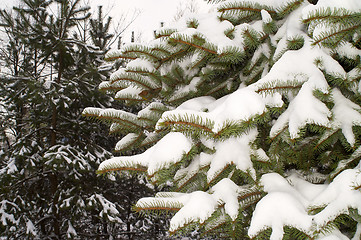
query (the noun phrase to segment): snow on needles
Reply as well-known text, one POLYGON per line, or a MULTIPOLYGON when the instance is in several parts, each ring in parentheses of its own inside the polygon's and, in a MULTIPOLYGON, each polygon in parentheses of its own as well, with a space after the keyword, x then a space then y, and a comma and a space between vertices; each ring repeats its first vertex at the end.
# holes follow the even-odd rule
POLYGON ((216 133, 222 129, 226 122, 231 122, 246 121, 255 116, 263 113, 266 109, 266 98, 263 98, 253 90, 250 88, 242 88, 229 95, 214 101, 210 98, 202 105, 204 99, 203 97, 190 100, 192 104, 186 102, 176 109, 174 110, 163 113, 162 117, 157 124, 157 129, 161 128, 162 123, 172 116, 190 115, 195 116, 201 119, 205 122, 209 121, 214 123, 212 131, 216 133), (186 107, 194 104, 201 107, 196 110, 192 107, 188 109, 186 107), (201 110, 207 110, 207 112, 199 111, 201 110))
MULTIPOLYGON (((271 240, 281 240, 284 236, 285 226, 295 228, 306 234, 312 236, 318 231, 317 239, 331 239, 331 236, 343 238, 342 234, 336 230, 323 234, 323 228, 342 213, 347 213, 352 209, 361 214, 360 169, 345 170, 325 184, 313 184, 307 181, 297 172, 286 172, 284 177, 277 173, 270 173, 266 170, 257 175, 254 167, 256 161, 278 161, 278 156, 272 156, 270 149, 261 149, 256 140, 262 132, 258 126, 257 117, 271 115, 269 137, 274 139, 282 132, 286 133, 280 137, 295 139, 300 138, 302 129, 309 125, 316 125, 325 130, 320 135, 321 142, 329 132, 341 130, 345 138, 352 147, 356 144, 356 138, 352 128, 356 125, 361 125, 361 108, 343 95, 340 90, 331 88, 325 74, 347 80, 357 73, 347 73, 323 46, 316 45, 303 20, 313 11, 324 7, 339 6, 352 11, 361 9, 360 0, 349 0, 344 2, 333 0, 319 0, 315 6, 305 2, 284 21, 275 34, 270 37, 270 42, 277 46, 272 57, 272 50, 265 44, 256 51, 252 59, 255 63, 262 53, 273 64, 266 64, 258 81, 247 86, 247 82, 231 93, 218 99, 208 96, 197 97, 184 102, 178 106, 169 106, 157 116, 158 120, 152 133, 169 132, 153 146, 139 155, 115 157, 102 163, 98 171, 119 170, 133 170, 140 167, 155 181, 160 170, 168 168, 175 163, 180 163, 173 173, 173 186, 191 193, 166 193, 158 194, 153 198, 143 198, 137 202, 136 207, 147 210, 161 206, 165 209, 177 210, 170 223, 170 231, 173 232, 193 222, 205 223, 221 205, 221 214, 235 221, 238 217, 241 201, 242 187, 233 182, 230 176, 238 170, 254 181, 258 191, 267 194, 254 200, 256 205, 248 231, 251 238, 267 229, 272 228, 271 240), (191 191, 202 187, 189 185, 189 189, 181 189, 200 172, 207 179, 200 183, 209 186, 207 191, 191 191), (229 126, 242 126, 253 121, 245 129, 220 139, 214 137, 229 126), (201 150, 185 161, 181 162, 197 143, 209 151, 201 150), (302 39, 299 47, 292 48, 288 46, 289 39, 302 39), (218 177, 224 171, 226 176, 221 181, 218 177), (228 172, 223 170, 228 166, 235 166, 228 172), (271 108, 276 108, 281 111, 274 114, 271 108), (318 209, 317 214, 311 211, 318 209), (190 136, 193 131, 198 133, 190 136)), ((204 40, 208 45, 198 46, 194 54, 161 66, 158 70, 146 60, 136 60, 127 65, 129 69, 144 69, 150 72, 158 71, 162 76, 176 67, 183 70, 188 81, 175 88, 170 100, 176 100, 186 93, 197 92, 204 82, 203 76, 193 70, 189 70, 193 60, 206 50, 215 56, 230 47, 243 51, 245 43, 241 33, 248 28, 263 35, 262 26, 273 21, 271 13, 261 9, 261 20, 246 24, 233 25, 230 21, 220 19, 216 12, 205 15, 192 15, 176 24, 168 37, 169 43, 190 42, 189 46, 197 44, 192 41, 196 38, 204 40), (226 31, 233 30, 234 37, 228 37, 226 31)), ((291 0, 257 0, 249 2, 277 8, 281 8, 291 0)), ((118 150, 137 139, 139 135, 130 133, 117 144, 118 150)), ((360 53, 354 53, 350 45, 345 44, 341 48, 344 55, 358 58, 360 53)), ((140 89, 134 87, 123 90, 118 95, 134 94, 139 95, 140 89)), ((128 115, 135 118, 151 114, 151 104, 136 115, 128 115)), ((113 114, 123 115, 122 110, 98 113, 105 116, 113 114)), ((240 0, 222 1, 219 6, 247 1, 240 0)), ((115 81, 117 77, 125 74, 124 70, 120 70, 110 78, 115 81)), ((205 73, 209 66, 205 66, 200 72, 205 73)), ((149 44, 160 44, 160 39, 149 44)), ((324 27, 321 23, 317 32, 324 27)))
MULTIPOLYGON (((341 213, 348 213, 350 208, 355 209, 360 215, 361 211, 360 203, 361 201, 361 192, 356 189, 361 183, 361 174, 360 170, 352 169, 344 171, 340 174, 329 184, 311 184, 301 179, 295 175, 291 175, 287 180, 275 172, 263 175, 261 179, 261 183, 268 194, 258 202, 252 218, 251 225, 248 232, 250 237, 254 236, 258 233, 268 228, 272 228, 271 240, 281 240, 283 237, 283 226, 287 226, 294 227, 306 233, 310 233, 313 231, 318 231, 336 218, 341 213), (314 215, 309 215, 308 210, 322 208, 322 211, 314 215)), ((321 239, 329 239, 326 234, 323 238, 321 233, 321 239)))
POLYGON ((337 0, 319 0, 316 5, 311 5, 311 4, 305 8, 304 9, 303 11, 305 15, 312 11, 318 10, 324 8, 328 8, 337 9, 343 8, 353 12, 359 12, 361 9, 361 2, 358 0, 341 0, 343 1, 337 0))
POLYGON ((170 164, 181 160, 182 156, 190 150, 192 145, 190 140, 182 134, 177 132, 171 132, 162 138, 157 144, 150 148, 145 151, 144 153, 132 156, 128 156, 114 157, 104 162, 99 166, 98 170, 101 171, 105 169, 119 169, 128 167, 141 166, 148 167, 148 175, 153 175, 154 173, 162 168, 169 166, 170 164))
POLYGON ((212 187, 209 193, 201 191, 197 191, 190 193, 158 193, 155 198, 143 198, 137 202, 136 206, 144 206, 148 205, 152 206, 156 201, 166 203, 180 208, 181 209, 171 218, 169 231, 173 232, 178 229, 193 222, 198 222, 202 223, 211 216, 219 205, 224 204, 226 213, 234 220, 237 218, 239 206, 238 199, 238 193, 241 188, 228 178, 225 178, 212 187))
POLYGON ((360 110, 361 110, 360 106, 354 103, 348 99, 343 96, 341 92, 337 89, 333 89, 332 94, 333 99, 335 104, 332 110, 334 116, 333 127, 342 129, 342 132, 346 139, 353 147, 355 143, 355 137, 353 133, 352 127, 355 125, 361 125, 361 117, 360 110))

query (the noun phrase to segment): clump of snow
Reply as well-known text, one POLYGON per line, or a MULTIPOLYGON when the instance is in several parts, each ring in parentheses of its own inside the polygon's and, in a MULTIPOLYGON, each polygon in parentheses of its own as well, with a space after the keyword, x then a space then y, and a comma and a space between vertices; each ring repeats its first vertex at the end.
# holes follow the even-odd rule
POLYGON ((356 48, 355 46, 348 42, 344 42, 346 43, 341 44, 335 49, 333 50, 336 52, 340 55, 344 56, 351 59, 355 59, 361 55, 361 50, 356 48))
POLYGON ((126 97, 130 95, 131 96, 136 99, 139 98, 140 98, 139 95, 142 91, 143 90, 139 88, 134 86, 130 86, 117 92, 115 96, 115 99, 118 99, 126 97))
POLYGON ((174 215, 170 222, 170 227, 168 231, 173 232, 178 229, 189 223, 193 222, 197 222, 202 223, 211 216, 215 209, 217 205, 217 201, 209 194, 205 192, 200 191, 196 191, 189 194, 188 193, 188 197, 183 199, 184 206, 174 215))
POLYGON ((127 68, 133 70, 141 69, 145 70, 149 72, 153 72, 155 69, 154 65, 150 62, 147 60, 141 58, 137 58, 137 59, 131 61, 127 64, 127 68))
POLYGON ((272 67, 267 75, 255 83, 253 87, 258 90, 265 88, 265 86, 275 86, 291 81, 295 81, 301 83, 308 81, 310 81, 311 87, 316 90, 316 89, 326 93, 328 92, 328 85, 322 72, 315 64, 315 60, 319 59, 322 60, 324 69, 331 73, 334 72, 343 73, 343 76, 346 77, 346 73, 338 63, 338 62, 333 59, 317 47, 313 47, 309 44, 305 44, 305 46, 299 50, 295 51, 287 51, 272 67))
POLYGON ((271 129, 270 136, 274 137, 280 132, 288 125, 289 132, 292 139, 299 138, 299 131, 308 124, 314 124, 322 126, 328 126, 331 113, 325 104, 316 98, 313 94, 314 89, 310 86, 309 82, 304 83, 295 99, 290 103, 287 109, 277 120, 271 129))
POLYGON ((220 21, 217 12, 212 12, 205 14, 200 14, 188 15, 183 19, 176 24, 175 27, 178 31, 172 34, 170 38, 188 37, 191 38, 196 35, 203 38, 211 45, 217 46, 217 50, 221 51, 225 48, 232 46, 237 48, 242 45, 243 41, 240 34, 233 34, 236 36, 240 36, 233 39, 228 38, 224 33, 226 31, 235 27, 228 21, 220 21), (187 22, 192 19, 196 20, 198 24, 197 28, 187 28, 187 22))
POLYGON ((119 141, 117 143, 115 147, 115 150, 118 151, 127 147, 139 137, 139 135, 134 133, 130 133, 125 136, 119 141))
POLYGON ((266 106, 260 95, 256 93, 249 88, 242 88, 223 98, 224 99, 217 100, 212 106, 208 107, 213 110, 209 112, 209 116, 215 121, 213 132, 218 132, 224 125, 225 121, 247 121, 252 117, 256 115, 261 114, 266 110, 266 106))
POLYGON ((259 114, 262 114, 266 109, 266 103, 264 98, 249 88, 242 88, 229 95, 226 96, 215 101, 209 98, 203 98, 187 101, 178 108, 174 110, 165 112, 157 124, 157 129, 161 128, 161 125, 164 121, 172 116, 192 116, 197 117, 203 121, 201 122, 213 122, 212 132, 216 133, 222 129, 227 122, 233 122, 246 121, 259 114), (190 107, 192 102, 197 102, 195 107, 190 107), (205 110, 209 110, 206 112, 201 112, 198 110, 205 110))
POLYGON ((262 21, 267 24, 268 23, 270 23, 272 21, 272 17, 271 16, 267 11, 263 9, 264 10, 261 10, 262 21))
POLYGON ((354 103, 342 95, 342 93, 337 89, 333 89, 332 93, 332 97, 334 101, 334 106, 332 110, 334 117, 333 125, 336 129, 341 128, 342 132, 346 139, 352 147, 355 143, 355 137, 353 133, 352 127, 356 125, 361 125, 361 116, 360 112, 361 110, 360 106, 354 103))
POLYGON ((283 239, 283 233, 284 235, 283 226, 289 226, 294 227, 304 232, 310 232, 312 224, 312 217, 307 214, 307 210, 299 201, 296 197, 290 194, 282 192, 274 192, 270 193, 259 201, 253 214, 251 225, 248 232, 249 236, 253 237, 266 228, 271 227, 272 229, 272 233, 270 237, 271 240, 279 240, 283 239))
POLYGON ((328 186, 325 190, 318 195, 312 202, 312 205, 317 206, 326 206, 323 210, 314 216, 315 223, 319 226, 323 226, 337 217, 338 215, 343 213, 348 214, 349 212, 349 207, 357 210, 360 215, 361 211, 361 192, 355 188, 361 184, 361 174, 360 170, 354 169, 348 169, 339 174, 328 186))
POLYGON ((361 11, 361 2, 358 0, 341 0, 343 1, 337 0, 319 0, 316 5, 310 5, 303 9, 304 16, 307 16, 311 11, 315 11, 321 9, 330 8, 334 9, 338 9, 342 8, 352 12, 357 12, 361 11))
POLYGON ((110 221, 112 222, 116 222, 120 223, 123 221, 118 217, 119 213, 119 211, 118 211, 115 203, 111 202, 102 195, 100 194, 94 194, 87 199, 88 203, 86 204, 89 206, 100 205, 100 210, 99 216, 102 218, 106 218, 110 221))
POLYGON ((226 140, 221 142, 217 142, 214 147, 216 151, 211 160, 210 168, 207 173, 207 178, 208 182, 211 182, 219 172, 223 170, 227 165, 235 165, 237 169, 238 169, 244 172, 248 172, 253 179, 257 178, 256 177, 255 172, 250 156, 250 148, 249 143, 255 139, 258 133, 254 128, 249 134, 243 136, 238 138, 230 138, 226 140))
POLYGON ((179 161, 185 153, 189 152, 192 146, 192 142, 187 137, 180 133, 176 132, 171 132, 173 133, 169 133, 156 144, 153 148, 151 156, 151 159, 149 159, 148 170, 148 174, 151 175, 157 171, 165 166, 169 166, 171 164, 179 161))
POLYGON ((175 132, 171 132, 162 138, 158 143, 141 154, 130 156, 126 156, 114 157, 101 163, 98 169, 100 171, 107 169, 115 169, 125 167, 135 167, 139 165, 142 166, 148 167, 148 175, 152 175, 156 172, 162 168, 166 167, 181 160, 182 156, 190 150, 192 146, 192 142, 185 136, 181 133, 175 132))
POLYGON ((211 216, 218 206, 224 205, 225 213, 229 215, 233 220, 237 219, 239 206, 238 197, 238 193, 240 192, 240 188, 234 182, 227 178, 225 178, 212 187, 209 192, 197 191, 190 193, 167 192, 159 193, 153 198, 149 197, 140 199, 135 206, 140 207, 144 207, 157 205, 161 202, 162 207, 173 208, 181 208, 172 218, 170 222, 170 232, 173 232, 192 222, 199 222, 201 224, 211 216))
MULTIPOLYGON (((339 174, 330 184, 312 184, 304 180, 297 173, 292 173, 288 178, 284 178, 276 173, 271 173, 263 175, 260 182, 264 190, 268 194, 259 201, 256 206, 248 233, 250 237, 257 235, 260 232, 268 228, 272 228, 272 232, 271 239, 282 239, 284 234, 283 229, 284 226, 294 227, 308 234, 312 234, 319 231, 341 214, 349 214, 349 208, 355 209, 361 214, 361 193, 358 189, 361 184, 361 172, 357 169, 348 169, 339 174), (325 207, 321 211, 314 215, 308 213, 308 209, 321 208, 325 207)), ((340 239, 346 239, 337 229, 324 235, 321 234, 318 239, 340 239)))
POLYGON ((238 214, 239 207, 238 194, 240 187, 233 182, 233 181, 228 178, 225 178, 220 181, 214 186, 213 186, 211 190, 212 194, 218 202, 220 204, 224 203, 224 208, 226 213, 230 216, 233 221, 237 218, 238 214))
POLYGON ((0 219, 3 226, 6 226, 10 224, 8 223, 17 224, 19 220, 16 220, 13 214, 6 212, 11 208, 17 208, 16 204, 13 203, 6 200, 2 200, 1 202, 0 200, 0 219))
POLYGON ((172 101, 177 99, 187 93, 194 92, 198 89, 198 87, 201 83, 202 82, 202 78, 198 77, 194 77, 190 82, 189 84, 175 91, 173 95, 169 100, 172 101))
POLYGON ((73 238, 71 237, 77 236, 77 232, 76 231, 72 225, 70 221, 68 221, 68 225, 67 236, 69 238, 73 238))
POLYGON ((328 185, 324 184, 313 184, 307 181, 302 178, 296 173, 292 173, 287 179, 291 186, 301 195, 304 200, 304 205, 309 205, 310 201, 311 201, 317 197, 320 193, 326 189, 328 185))
POLYGON ((278 174, 274 173, 262 175, 261 181, 261 185, 263 185, 264 189, 268 194, 258 202, 252 218, 250 227, 248 233, 251 238, 267 228, 272 228, 271 240, 275 240, 282 239, 284 234, 283 227, 288 226, 294 227, 306 233, 311 231, 312 223, 312 217, 307 214, 307 202, 302 195, 297 192, 289 183, 288 181, 278 174))
POLYGON ((28 235, 37 236, 37 233, 35 225, 33 224, 31 220, 28 220, 26 223, 26 234, 28 235))
POLYGON ((198 111, 202 111, 206 110, 206 107, 213 103, 215 100, 213 97, 209 96, 204 96, 202 97, 194 98, 187 101, 186 101, 176 108, 179 110, 189 110, 198 111))

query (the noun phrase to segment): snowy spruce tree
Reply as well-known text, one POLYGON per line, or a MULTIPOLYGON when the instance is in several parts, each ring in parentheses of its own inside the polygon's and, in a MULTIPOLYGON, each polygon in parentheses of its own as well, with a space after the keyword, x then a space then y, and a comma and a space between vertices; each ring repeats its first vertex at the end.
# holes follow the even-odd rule
POLYGON ((159 29, 154 40, 146 44, 130 44, 107 54, 107 60, 128 59, 129 63, 114 73, 109 80, 100 84, 100 89, 114 91, 116 99, 143 108, 135 114, 121 109, 85 108, 83 115, 110 122, 110 132, 124 134, 115 147, 123 155, 106 160, 99 166, 98 173, 125 172, 145 174, 154 185, 171 187, 171 191, 158 193, 153 197, 140 198, 133 210, 143 213, 168 212, 171 216, 169 230, 171 234, 197 229, 206 235, 230 239, 361 239, 361 150, 360 146, 361 105, 360 91, 361 68, 361 4, 359 0, 308 1, 304 0, 213 0, 214 8, 209 13, 188 15, 168 27, 159 29), (142 153, 133 155, 131 151, 141 149, 142 153))
MULTIPOLYGON (((89 7, 81 6, 81 0, 68 1, 24 0, 19 8, 9 11, 1 10, 0 17, 2 29, 6 33, 8 42, 6 48, 1 49, 2 62, 5 66, 0 77, 1 113, 1 122, 0 173, 0 237, 12 239, 61 239, 78 237, 91 238, 98 236, 114 236, 122 230, 123 222, 118 215, 123 209, 117 202, 119 195, 101 191, 102 187, 119 189, 119 184, 104 178, 96 178, 94 171, 101 161, 113 156, 106 150, 112 140, 104 135, 105 129, 94 123, 90 124, 80 113, 85 106, 110 106, 110 98, 95 90, 102 78, 106 79, 107 71, 98 71, 98 67, 102 64, 105 50, 98 44, 88 40, 91 34, 88 29, 85 36, 76 31, 90 25, 89 7)), ((96 29, 99 24, 90 28, 101 35, 95 38, 104 43, 110 39, 108 29, 96 29)))

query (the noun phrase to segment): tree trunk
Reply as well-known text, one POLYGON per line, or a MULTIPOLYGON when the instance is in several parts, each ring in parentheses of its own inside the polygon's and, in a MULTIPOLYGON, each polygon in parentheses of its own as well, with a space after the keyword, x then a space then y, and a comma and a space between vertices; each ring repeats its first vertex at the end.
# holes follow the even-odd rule
MULTIPOLYGON (((50 141, 50 145, 53 146, 56 144, 57 136, 56 132, 57 126, 57 121, 58 115, 57 106, 54 104, 53 103, 52 109, 51 128, 51 134, 50 141)), ((63 54, 61 50, 59 53, 59 64, 58 75, 56 80, 56 84, 55 88, 57 88, 61 81, 63 70, 63 54)))
POLYGON ((60 229, 59 222, 58 203, 57 188, 58 190, 58 178, 56 173, 53 173, 49 175, 50 178, 51 190, 52 204, 52 210, 54 218, 53 221, 53 230, 58 239, 61 239, 60 229))

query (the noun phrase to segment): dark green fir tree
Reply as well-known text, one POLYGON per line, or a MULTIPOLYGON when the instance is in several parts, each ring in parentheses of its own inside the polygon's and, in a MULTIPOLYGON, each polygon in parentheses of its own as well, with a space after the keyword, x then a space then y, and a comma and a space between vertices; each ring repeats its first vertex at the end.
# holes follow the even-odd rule
MULTIPOLYGON (((90 25, 89 7, 80 6, 80 1, 59 1, 23 0, 21 6, 12 11, 1 11, 1 24, 7 35, 8 43, 2 52, 2 59, 6 70, 1 75, 2 118, 1 167, 0 175, 1 189, 1 236, 16 239, 34 238, 39 239, 57 239, 72 238, 76 236, 87 238, 116 235, 116 231, 122 231, 123 222, 118 215, 122 208, 118 203, 112 201, 116 197, 103 192, 102 186, 115 184, 108 179, 98 178, 93 173, 96 166, 104 159, 112 155, 107 150, 111 144, 111 138, 105 138, 104 129, 95 124, 91 124, 79 115, 84 107, 95 105, 102 107, 110 106, 110 98, 95 90, 100 82, 106 78, 107 73, 98 71, 105 51, 94 43, 81 38, 78 29, 86 23, 90 25)), ((108 39, 108 32, 102 34, 108 39)))

